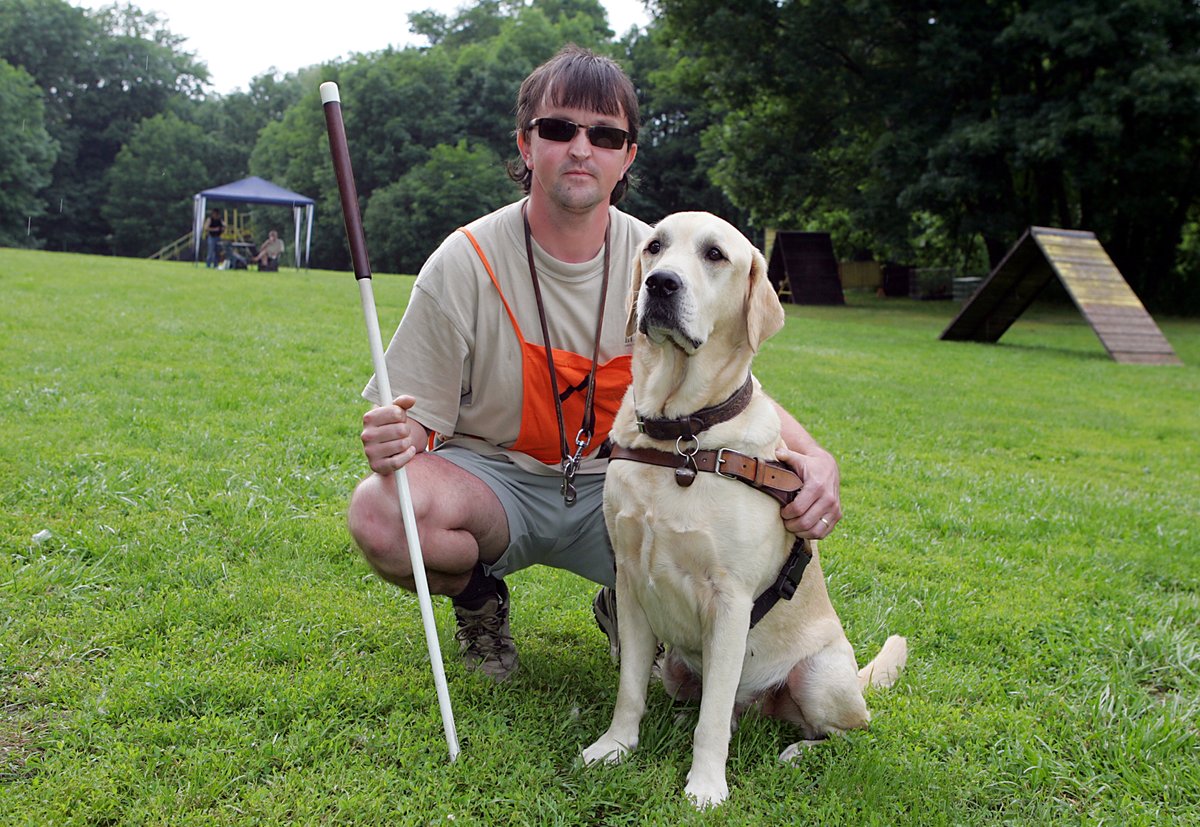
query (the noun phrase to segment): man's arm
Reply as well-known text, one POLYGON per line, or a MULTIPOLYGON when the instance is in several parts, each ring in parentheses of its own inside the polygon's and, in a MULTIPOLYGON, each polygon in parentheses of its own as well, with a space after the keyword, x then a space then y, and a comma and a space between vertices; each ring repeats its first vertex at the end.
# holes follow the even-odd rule
POLYGON ((778 452, 777 459, 791 467, 803 480, 803 488, 792 502, 781 510, 787 529, 801 538, 822 539, 828 535, 842 516, 840 501, 840 472, 835 458, 820 446, 807 431, 792 415, 772 400, 780 416, 782 437, 787 447, 778 452))

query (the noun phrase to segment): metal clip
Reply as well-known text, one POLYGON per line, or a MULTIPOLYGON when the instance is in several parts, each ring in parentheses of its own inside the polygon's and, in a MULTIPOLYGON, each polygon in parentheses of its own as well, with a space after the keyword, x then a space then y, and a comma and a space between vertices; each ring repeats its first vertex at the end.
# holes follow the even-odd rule
POLYGON ((564 458, 562 463, 563 475, 563 482, 561 490, 565 505, 570 506, 575 504, 577 497, 577 492, 573 482, 591 438, 587 432, 581 429, 577 434, 575 443, 576 449, 574 456, 564 458))

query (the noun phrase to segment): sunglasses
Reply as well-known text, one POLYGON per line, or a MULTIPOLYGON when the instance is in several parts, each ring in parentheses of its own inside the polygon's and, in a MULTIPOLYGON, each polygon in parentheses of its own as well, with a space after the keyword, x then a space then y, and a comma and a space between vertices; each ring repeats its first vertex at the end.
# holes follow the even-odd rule
POLYGON ((617 127, 597 125, 584 127, 579 124, 564 119, 549 117, 535 118, 529 122, 529 128, 537 128, 538 135, 543 139, 556 142, 571 142, 579 128, 584 128, 591 144, 597 148, 617 150, 623 148, 630 137, 630 133, 617 127))

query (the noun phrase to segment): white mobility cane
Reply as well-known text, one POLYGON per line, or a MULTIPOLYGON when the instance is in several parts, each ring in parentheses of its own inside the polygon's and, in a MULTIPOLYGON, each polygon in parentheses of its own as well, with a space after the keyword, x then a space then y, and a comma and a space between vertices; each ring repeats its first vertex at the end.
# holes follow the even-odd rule
MULTIPOLYGON (((331 154, 335 170, 354 271, 360 290, 361 302, 368 334, 378 391, 385 404, 391 403, 392 397, 373 294, 370 267, 342 116, 339 88, 335 82, 325 82, 320 85, 320 93, 326 119, 331 154)), ((417 528, 406 471, 403 467, 394 474, 433 675, 451 762, 455 761, 459 752, 458 742, 417 528)))

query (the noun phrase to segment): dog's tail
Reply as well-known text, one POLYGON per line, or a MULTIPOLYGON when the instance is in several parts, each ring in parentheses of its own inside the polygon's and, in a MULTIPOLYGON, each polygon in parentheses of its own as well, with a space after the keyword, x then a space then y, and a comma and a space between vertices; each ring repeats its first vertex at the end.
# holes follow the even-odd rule
POLYGON ((875 658, 857 672, 860 689, 870 686, 885 688, 893 685, 906 663, 908 653, 906 640, 903 636, 893 635, 888 638, 875 658))

